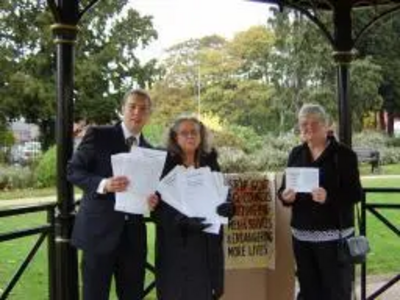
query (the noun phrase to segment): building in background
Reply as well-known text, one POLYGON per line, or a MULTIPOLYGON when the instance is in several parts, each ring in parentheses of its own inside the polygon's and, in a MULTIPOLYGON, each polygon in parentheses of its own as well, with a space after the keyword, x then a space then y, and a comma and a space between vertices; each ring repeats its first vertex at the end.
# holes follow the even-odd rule
POLYGON ((10 125, 10 128, 13 133, 15 141, 15 144, 22 144, 26 142, 33 141, 37 141, 39 138, 40 133, 38 125, 26 123, 24 119, 20 119, 20 120, 12 122, 10 125))

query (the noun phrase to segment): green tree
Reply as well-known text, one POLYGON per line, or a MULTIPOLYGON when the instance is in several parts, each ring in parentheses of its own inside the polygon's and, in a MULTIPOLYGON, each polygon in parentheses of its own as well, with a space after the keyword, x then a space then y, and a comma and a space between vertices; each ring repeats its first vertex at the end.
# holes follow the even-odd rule
POLYGON ((265 26, 260 25, 258 26, 254 26, 244 31, 237 33, 229 45, 230 50, 235 58, 241 60, 240 72, 247 78, 261 80, 266 83, 269 81, 272 66, 271 61, 271 55, 273 50, 273 46, 275 42, 275 36, 273 32, 265 26))
POLYGON ((350 95, 352 118, 353 130, 360 131, 364 128, 364 119, 372 112, 378 112, 382 105, 382 98, 379 94, 379 90, 382 80, 381 67, 373 62, 369 56, 363 59, 358 59, 353 62, 351 67, 350 88, 350 95))
POLYGON ((202 97, 202 101, 205 110, 220 116, 229 123, 252 128, 256 132, 263 135, 266 131, 273 130, 273 125, 270 121, 270 117, 271 113, 270 109, 271 105, 270 102, 272 97, 273 91, 268 85, 256 80, 246 80, 233 79, 213 85, 212 87, 208 87, 202 97))
MULTIPOLYGON (((76 48, 76 75, 75 112, 76 118, 84 118, 91 122, 105 123, 116 118, 115 110, 123 93, 134 86, 144 87, 152 84, 153 76, 157 71, 155 60, 142 64, 137 56, 137 49, 148 45, 157 35, 149 16, 140 16, 138 12, 132 9, 126 9, 127 0, 113 2, 105 1, 95 6, 82 20, 76 48)), ((2 67, 5 63, 8 71, 0 76, 1 94, 1 105, 7 120, 23 117, 29 122, 39 124, 42 134, 53 132, 48 127, 54 126, 55 104, 55 63, 54 46, 50 29, 53 19, 44 1, 23 0, 19 1, 3 0, 0 7, 0 27, 1 31, 0 54, 5 54, 0 62, 2 67)), ((45 140, 55 140, 52 136, 45 140)))
MULTIPOLYGON (((400 58, 398 52, 400 48, 400 22, 399 13, 382 19, 363 35, 356 47, 359 52, 361 57, 369 56, 374 64, 378 65, 381 69, 382 79, 380 83, 380 90, 383 101, 380 109, 389 113, 389 124, 388 133, 393 135, 393 114, 400 114, 400 58)), ((374 8, 369 8, 357 13, 355 23, 359 31, 364 25, 375 16, 377 12, 374 8)))
POLYGON ((322 102, 325 107, 332 107, 334 103, 330 103, 333 99, 314 97, 317 95, 325 95, 327 91, 323 92, 328 82, 331 89, 331 81, 334 77, 334 67, 331 55, 332 51, 329 45, 315 26, 304 16, 297 12, 286 10, 283 12, 273 9, 273 17, 269 20, 269 24, 275 35, 274 51, 271 56, 271 64, 272 64, 270 76, 275 89, 276 93, 273 99, 273 109, 276 113, 277 123, 280 131, 286 131, 294 126, 296 113, 303 103, 313 101, 317 98, 322 102))
POLYGON ((166 81, 160 81, 155 83, 151 91, 152 99, 154 103, 154 111, 151 120, 152 123, 159 124, 166 126, 170 125, 172 120, 181 114, 186 113, 194 113, 197 111, 197 107, 194 94, 190 87, 191 86, 183 87, 179 87, 169 86, 166 81))
MULTIPOLYGON (((263 53, 270 43, 267 39, 265 43, 261 40, 271 34, 263 28, 254 27, 237 35, 231 42, 217 36, 208 36, 198 39, 185 41, 170 48, 168 52, 168 56, 163 65, 166 71, 166 75, 163 82, 164 90, 171 89, 180 89, 180 92, 174 92, 183 98, 179 99, 185 104, 184 111, 192 111, 196 112, 199 104, 202 112, 210 112, 229 122, 244 126, 250 126, 257 132, 267 130, 268 126, 269 100, 272 92, 270 87, 263 79, 267 77, 264 66, 265 60, 263 53), (254 40, 257 36, 258 42, 250 43, 249 45, 246 41, 254 40)), ((168 108, 171 104, 175 106, 163 111, 175 112, 179 109, 170 92, 163 94, 164 104, 168 108)))
MULTIPOLYGON (((273 108, 280 119, 275 121, 279 124, 280 131, 292 128, 295 121, 295 114, 304 102, 316 102, 322 104, 334 119, 337 119, 337 89, 336 68, 332 56, 332 48, 317 27, 297 12, 287 11, 283 13, 276 12, 274 16, 270 21, 270 25, 273 29, 276 36, 275 51, 272 57, 272 72, 271 76, 277 94, 273 97, 273 108)), ((350 105, 352 112, 353 128, 360 131, 363 127, 363 118, 371 112, 377 111, 382 102, 378 92, 381 81, 381 68, 369 57, 359 57, 351 64, 350 73, 350 105)), ((321 17, 330 28, 331 16, 321 13, 321 17)))
POLYGON ((173 87, 190 87, 195 92, 198 86, 199 75, 203 86, 219 79, 222 74, 230 74, 232 68, 230 64, 229 57, 226 51, 226 47, 227 41, 223 38, 217 35, 213 35, 195 39, 190 39, 172 46, 167 51, 167 58, 163 61, 162 65, 165 71, 164 79, 167 85, 173 87))
POLYGON ((155 84, 152 90, 152 94, 156 104, 156 109, 153 118, 153 122, 169 123, 176 116, 183 113, 197 113, 200 105, 202 113, 205 109, 203 97, 209 87, 227 78, 232 77, 239 65, 228 53, 227 42, 224 38, 216 35, 202 37, 199 39, 191 39, 174 45, 167 50, 167 57, 161 64, 164 71, 164 75, 160 81, 155 84))

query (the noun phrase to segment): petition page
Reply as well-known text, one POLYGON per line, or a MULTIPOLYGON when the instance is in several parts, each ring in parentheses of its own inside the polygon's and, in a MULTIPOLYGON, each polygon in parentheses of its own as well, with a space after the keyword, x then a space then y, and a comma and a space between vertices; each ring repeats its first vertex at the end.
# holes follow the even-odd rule
POLYGON ((155 192, 165 162, 166 152, 164 151, 135 147, 134 151, 127 153, 123 153, 112 155, 111 159, 114 176, 128 176, 129 184, 126 191, 120 193, 116 193, 116 197, 115 210, 138 214, 145 214, 149 212, 148 204, 146 200, 147 196, 155 192))
POLYGON ((286 187, 292 189, 296 192, 307 193, 311 193, 313 189, 318 188, 319 186, 319 169, 317 168, 289 167, 291 168, 286 168, 285 173, 286 183, 286 187))

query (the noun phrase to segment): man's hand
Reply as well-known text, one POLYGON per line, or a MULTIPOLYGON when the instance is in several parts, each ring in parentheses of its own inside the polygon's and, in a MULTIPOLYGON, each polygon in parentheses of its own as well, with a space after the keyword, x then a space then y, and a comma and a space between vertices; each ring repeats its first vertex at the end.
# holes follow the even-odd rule
POLYGON ((325 203, 327 195, 327 193, 325 189, 321 187, 320 187, 313 190, 312 191, 312 197, 313 201, 317 202, 321 204, 325 203))
POLYGON ((284 202, 289 203, 289 204, 294 202, 296 198, 296 192, 292 189, 286 189, 281 193, 281 197, 284 202))
POLYGON ((125 176, 114 176, 116 177, 111 177, 106 180, 105 188, 105 192, 109 193, 122 192, 126 190, 129 183, 129 181, 127 177, 125 176))
POLYGON ((156 208, 159 203, 160 200, 158 195, 156 194, 152 194, 147 197, 147 202, 149 206, 150 210, 151 211, 152 211, 156 208))

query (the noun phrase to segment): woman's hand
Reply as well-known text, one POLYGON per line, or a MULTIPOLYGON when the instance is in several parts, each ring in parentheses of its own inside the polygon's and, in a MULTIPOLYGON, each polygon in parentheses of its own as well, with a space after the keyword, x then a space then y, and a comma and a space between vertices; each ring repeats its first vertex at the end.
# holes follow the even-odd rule
POLYGON ((160 200, 158 195, 156 194, 152 194, 147 197, 147 202, 149 206, 151 212, 152 211, 157 207, 157 206, 160 200))
POLYGON ((233 217, 235 213, 235 208, 233 203, 229 201, 227 201, 217 206, 217 214, 223 217, 229 218, 229 219, 233 217))
POLYGON ((289 204, 294 202, 296 198, 296 192, 292 189, 285 189, 281 194, 281 198, 284 202, 289 203, 289 204))
POLYGON ((325 203, 327 195, 327 193, 325 189, 321 187, 320 187, 313 190, 312 191, 312 197, 313 201, 314 201, 321 204, 325 203))

